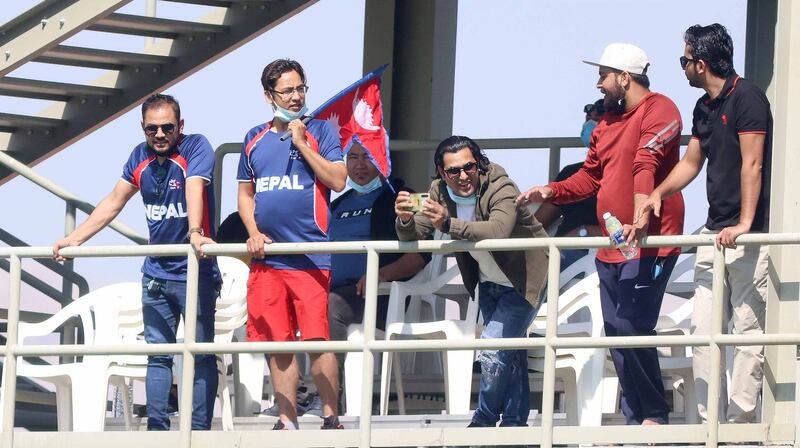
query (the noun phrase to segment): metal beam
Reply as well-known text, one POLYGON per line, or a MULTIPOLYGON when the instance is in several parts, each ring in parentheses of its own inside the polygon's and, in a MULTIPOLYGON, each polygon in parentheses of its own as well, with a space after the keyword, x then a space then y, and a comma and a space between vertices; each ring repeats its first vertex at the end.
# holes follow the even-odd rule
MULTIPOLYGON (((457 12, 457 2, 453 0, 431 2, 424 0, 408 0, 395 3, 393 67, 413 67, 413 70, 398 70, 393 73, 391 110, 392 118, 390 133, 392 139, 423 140, 440 140, 452 134, 457 12)), ((420 191, 427 190, 433 170, 431 151, 418 152, 393 155, 393 169, 396 176, 403 177, 409 186, 420 191)), ((375 34, 374 39, 382 38, 375 34)))
POLYGON ((21 128, 31 128, 48 129, 65 126, 67 122, 64 120, 40 117, 4 113, 0 112, 0 129, 6 129, 14 132, 21 128))
MULTIPOLYGON (((33 166, 42 161, 137 106, 150 94, 164 90, 293 16, 313 4, 315 0, 278 0, 269 2, 234 2, 230 8, 216 10, 191 25, 192 29, 215 30, 225 27, 226 32, 201 35, 181 34, 175 39, 162 40, 146 49, 146 54, 174 57, 173 63, 154 66, 126 66, 120 71, 111 71, 89 84, 120 89, 125 93, 113 97, 92 99, 84 102, 77 98, 65 103, 57 103, 42 112, 42 116, 67 120, 67 126, 44 129, 36 128, 23 128, 26 132, 15 132, 12 136, 0 134, 0 152, 13 153, 14 157, 25 165, 33 166)), ((12 178, 16 173, 0 167, 0 186, 12 178)), ((4 126, 0 121, 0 131, 13 132, 20 129, 19 124, 4 126)), ((154 27, 167 22, 151 21, 154 27)))
MULTIPOLYGON (((800 168, 800 155, 797 150, 796 128, 800 118, 800 3, 787 0, 761 0, 748 3, 748 27, 754 21, 767 42, 771 33, 774 49, 758 47, 751 51, 756 55, 762 51, 774 54, 774 60, 756 59, 745 64, 754 68, 760 79, 767 82, 766 91, 771 104, 774 118, 773 133, 770 210, 770 232, 795 232, 800 230, 800 205, 797 198, 797 173, 800 168)), ((769 292, 766 310, 766 331, 772 333, 791 331, 797 327, 797 321, 800 316, 800 272, 797 268, 800 251, 796 246, 770 246, 769 292)), ((765 352, 765 365, 763 395, 763 422, 771 424, 790 423, 795 414, 796 384, 796 347, 766 347, 765 352)))
POLYGON ((183 34, 215 34, 224 33, 228 27, 202 23, 126 14, 112 13, 91 25, 88 29, 96 31, 162 38, 174 39, 183 34))
POLYGON ((119 89, 76 84, 55 82, 12 77, 7 76, 0 78, 0 95, 39 99, 55 101, 68 101, 75 97, 98 96, 115 96, 123 92, 119 89))
POLYGON ((132 0, 45 0, 35 7, 4 25, 0 31, 0 76, 4 76, 25 63, 31 60, 87 27, 97 20, 131 1, 132 0))
POLYGON ((121 70, 128 66, 157 66, 175 62, 175 57, 97 49, 62 45, 57 46, 34 59, 35 62, 112 70, 121 70))

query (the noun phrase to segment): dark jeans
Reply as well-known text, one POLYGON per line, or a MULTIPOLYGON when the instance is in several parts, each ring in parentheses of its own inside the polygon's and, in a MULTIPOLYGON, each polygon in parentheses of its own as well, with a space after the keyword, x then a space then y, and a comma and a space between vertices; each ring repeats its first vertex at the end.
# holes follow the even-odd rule
MULTIPOLYGON (((654 335, 667 282, 677 260, 677 256, 664 257, 649 257, 631 260, 621 263, 607 263, 595 260, 600 283, 601 304, 606 336, 629 336, 654 335)), ((665 398, 657 350, 654 346, 646 348, 611 348, 610 352, 621 386, 621 408, 628 424, 641 424, 643 420, 648 419, 664 424, 668 423, 669 405, 665 398)))
MULTIPOLYGON (((179 318, 185 315, 186 297, 186 282, 154 279, 144 274, 142 281, 142 299, 145 341, 149 344, 175 343, 179 318)), ((146 387, 148 430, 169 430, 170 424, 167 409, 170 389, 173 381, 172 367, 173 363, 173 355, 149 355, 146 377, 146 387)), ((211 421, 218 383, 218 378, 215 355, 196 355, 193 397, 192 430, 210 430, 211 421)), ((219 290, 219 283, 212 278, 200 277, 198 288, 198 298, 196 336, 196 342, 213 342, 215 303, 219 290)))
MULTIPOLYGON (((530 394, 527 364, 527 350, 482 350, 478 356, 481 366, 480 390, 478 406, 472 419, 473 424, 480 426, 494 426, 502 418, 501 426, 526 426, 530 410, 529 399, 530 394)), ((479 306, 484 319, 485 327, 480 338, 503 338, 524 337, 537 311, 532 305, 513 288, 490 282, 482 282, 479 286, 479 306)))

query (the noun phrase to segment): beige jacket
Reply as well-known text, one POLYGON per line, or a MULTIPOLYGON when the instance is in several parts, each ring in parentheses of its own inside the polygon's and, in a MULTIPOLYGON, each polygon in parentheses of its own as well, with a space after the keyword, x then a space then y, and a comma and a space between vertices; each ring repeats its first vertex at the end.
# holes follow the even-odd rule
MULTIPOLYGON (((488 239, 548 237, 542 226, 527 208, 520 210, 516 208, 515 199, 520 193, 517 187, 501 166, 491 163, 487 173, 480 175, 480 184, 476 192, 477 198, 474 222, 456 218, 456 204, 448 195, 445 182, 438 178, 432 182, 429 193, 430 199, 446 206, 451 217, 449 234, 451 238, 478 241, 488 239)), ((540 305, 540 293, 546 284, 548 263, 548 256, 544 249, 531 249, 524 251, 503 251, 491 252, 492 257, 517 291, 535 307, 540 305)), ((396 230, 400 241, 411 241, 430 238, 435 230, 430 220, 418 212, 411 221, 404 224, 397 218, 396 223, 396 230)), ((465 286, 473 297, 479 280, 479 265, 467 252, 459 252, 455 255, 465 286)))

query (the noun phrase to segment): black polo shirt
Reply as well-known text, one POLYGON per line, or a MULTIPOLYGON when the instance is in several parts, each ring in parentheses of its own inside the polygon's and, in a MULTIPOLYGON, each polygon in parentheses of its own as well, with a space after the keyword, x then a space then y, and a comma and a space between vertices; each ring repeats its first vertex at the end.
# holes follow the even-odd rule
POLYGON ((751 232, 767 232, 769 225, 769 208, 772 132, 773 123, 769 102, 762 90, 750 81, 735 74, 727 79, 719 96, 711 100, 708 93, 698 100, 693 113, 692 137, 699 140, 702 152, 708 158, 707 175, 707 194, 709 206, 706 228, 716 230, 735 225, 739 222, 741 208, 741 193, 740 176, 742 163, 739 136, 746 134, 765 134, 765 141, 762 168, 762 179, 761 190, 753 222, 751 228, 751 232))

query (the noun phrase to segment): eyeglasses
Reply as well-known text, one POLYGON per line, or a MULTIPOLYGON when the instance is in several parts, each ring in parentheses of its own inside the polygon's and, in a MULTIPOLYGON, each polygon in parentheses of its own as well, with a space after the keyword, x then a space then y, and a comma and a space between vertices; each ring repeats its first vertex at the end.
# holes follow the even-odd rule
POLYGON ((160 128, 164 135, 172 134, 176 130, 176 125, 172 123, 168 123, 160 125, 151 124, 144 127, 144 131, 147 136, 155 136, 160 128))
POLYGON ((462 170, 468 175, 477 171, 478 165, 476 162, 469 162, 461 167, 453 167, 444 169, 444 173, 445 172, 449 178, 454 179, 460 176, 462 170))
POLYGON ((164 197, 165 189, 165 180, 167 176, 167 170, 166 166, 162 165, 158 165, 156 169, 155 175, 156 183, 156 194, 158 199, 160 200, 164 197))
POLYGON ((681 56, 679 59, 680 65, 683 70, 685 70, 688 63, 695 63, 699 61, 700 60, 686 58, 685 56, 681 56))
POLYGON ((270 90, 282 98, 280 99, 287 100, 291 98, 296 91, 300 97, 304 97, 309 88, 307 85, 301 85, 296 87, 287 89, 283 91, 270 90))

